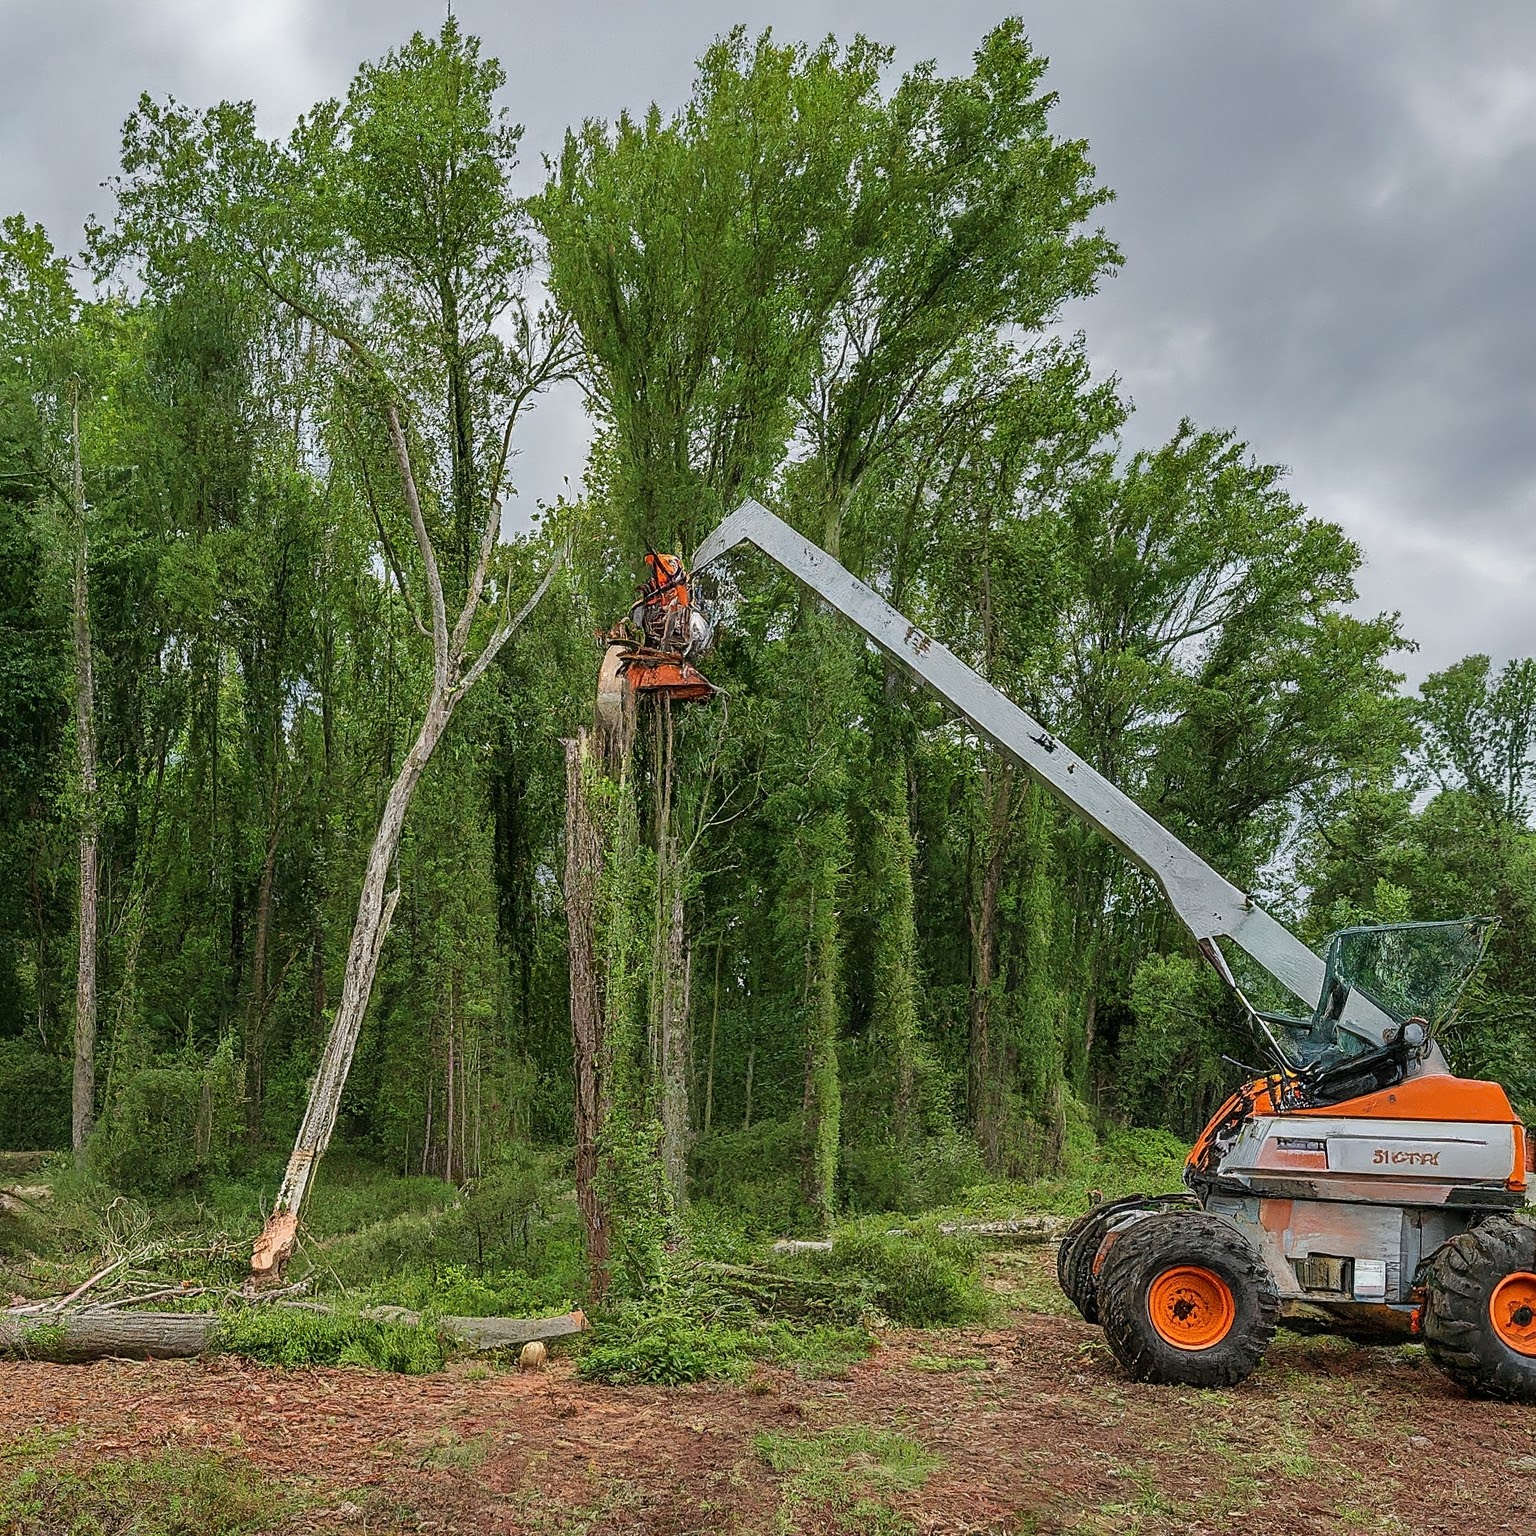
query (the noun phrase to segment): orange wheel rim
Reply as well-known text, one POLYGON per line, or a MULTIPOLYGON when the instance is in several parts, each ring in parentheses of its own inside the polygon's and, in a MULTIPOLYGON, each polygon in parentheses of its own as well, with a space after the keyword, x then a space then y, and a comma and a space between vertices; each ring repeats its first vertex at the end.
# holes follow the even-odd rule
POLYGON ((1151 1321, 1159 1336, 1171 1345, 1184 1350, 1203 1350, 1218 1344, 1230 1332, 1237 1314, 1232 1289, 1219 1275, 1203 1267, 1181 1266, 1166 1270, 1155 1278, 1149 1289, 1148 1305, 1151 1321))
POLYGON ((1521 1272, 1506 1276, 1495 1289, 1490 1300, 1490 1316, 1495 1332, 1502 1342, 1516 1352, 1526 1356, 1536 1356, 1536 1274, 1521 1272))

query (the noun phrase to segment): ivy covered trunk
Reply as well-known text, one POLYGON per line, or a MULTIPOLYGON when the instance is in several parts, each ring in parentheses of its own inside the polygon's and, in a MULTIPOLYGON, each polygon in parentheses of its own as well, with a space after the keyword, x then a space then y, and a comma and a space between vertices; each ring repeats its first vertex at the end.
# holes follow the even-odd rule
POLYGON ((601 1304, 608 1290, 610 1241, 608 1219, 598 1181, 599 1140, 606 1106, 600 1069, 604 1051, 603 1002, 598 966, 597 900, 604 870, 598 823, 593 818, 587 783, 589 740, 584 730, 564 743, 567 793, 564 891, 569 945, 570 1005, 574 1066, 575 1100, 574 1104, 576 1197, 584 1228, 589 1296, 594 1304, 601 1304))

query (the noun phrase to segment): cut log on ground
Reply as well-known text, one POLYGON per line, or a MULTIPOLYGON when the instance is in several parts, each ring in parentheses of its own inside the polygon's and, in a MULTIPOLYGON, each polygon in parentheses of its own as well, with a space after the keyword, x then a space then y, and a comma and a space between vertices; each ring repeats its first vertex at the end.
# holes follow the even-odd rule
POLYGON ((54 1152, 30 1150, 28 1151, 0 1151, 0 1175, 14 1175, 38 1171, 51 1159, 60 1155, 54 1152))
MULTIPOLYGON (((1054 1241, 1070 1222, 1071 1218, 1044 1214, 1021 1218, 971 1223, 948 1222, 939 1224, 938 1231, 947 1236, 958 1235, 977 1238, 990 1245, 1025 1244, 1042 1244, 1054 1241)), ((779 1239, 774 1242, 771 1249, 775 1255, 788 1256, 810 1253, 829 1253, 834 1245, 830 1239, 812 1240, 779 1239)), ((884 1235, 894 1237, 912 1235, 908 1228, 892 1228, 884 1235)))
MULTIPOLYGON (((103 1358, 156 1359, 188 1358, 217 1350, 216 1330, 223 1318, 215 1313, 138 1313, 106 1308, 88 1308, 43 1316, 7 1311, 0 1312, 0 1354, 73 1364, 103 1358)), ((442 1317, 434 1321, 440 1333, 477 1352, 520 1346, 531 1341, 545 1342, 585 1331, 588 1322, 580 1310, 557 1317, 542 1319, 442 1317)), ((413 1325, 422 1322, 422 1315, 399 1308, 385 1307, 365 1310, 364 1317, 413 1325)))

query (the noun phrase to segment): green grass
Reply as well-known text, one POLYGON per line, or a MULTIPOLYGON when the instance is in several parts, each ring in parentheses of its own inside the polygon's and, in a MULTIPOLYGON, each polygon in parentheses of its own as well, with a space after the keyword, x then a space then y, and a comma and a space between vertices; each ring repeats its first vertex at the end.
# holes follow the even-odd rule
POLYGON ((858 1426, 837 1426, 814 1433, 794 1435, 763 1432, 754 1437, 755 1453, 784 1481, 777 1528, 785 1533, 803 1528, 805 1514, 814 1509, 829 1525, 817 1525, 853 1536, 885 1536, 914 1529, 911 1521, 888 1505, 890 1495, 921 1488, 943 1459, 901 1433, 858 1426))
POLYGON ((312 1493, 296 1486, 274 1486, 270 1477, 238 1463, 210 1455, 168 1451, 133 1461, 102 1461, 81 1469, 59 1465, 62 1436, 36 1436, 0 1449, 0 1529, 12 1536, 120 1536, 233 1536, 265 1530, 299 1514, 314 1501, 312 1493))

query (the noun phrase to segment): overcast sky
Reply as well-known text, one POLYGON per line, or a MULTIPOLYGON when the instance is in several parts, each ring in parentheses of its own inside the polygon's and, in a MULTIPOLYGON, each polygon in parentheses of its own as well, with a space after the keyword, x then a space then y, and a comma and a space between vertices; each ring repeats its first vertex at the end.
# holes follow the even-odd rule
MULTIPOLYGON (((1234 427, 1262 458, 1289 466, 1291 490, 1317 512, 1338 520, 1364 547, 1363 604, 1400 611, 1422 650, 1399 663, 1413 680, 1475 649, 1504 658, 1536 652, 1536 8, 1529 0, 1050 0, 1017 8, 1050 67, 1060 131, 1087 139, 1101 176, 1119 194, 1103 218, 1128 260, 1100 294, 1067 312, 1101 371, 1116 373, 1136 407, 1133 441, 1161 441, 1185 413, 1201 425, 1234 427)), ((0 0, 0 213, 21 209, 73 250, 85 215, 110 211, 99 185, 115 168, 120 124, 142 89, 195 104, 250 97, 273 132, 317 98, 342 93, 356 65, 443 19, 438 0, 0 0)), ((901 68, 928 56, 957 71, 1006 8, 964 0, 734 0, 457 0, 457 14, 502 61, 530 167, 580 118, 685 99, 697 54, 736 19, 791 39, 864 33, 895 46, 901 68)), ((578 405, 561 399, 542 408, 518 469, 523 498, 550 496, 579 475, 586 436, 578 405)))

